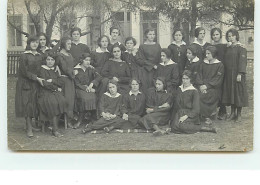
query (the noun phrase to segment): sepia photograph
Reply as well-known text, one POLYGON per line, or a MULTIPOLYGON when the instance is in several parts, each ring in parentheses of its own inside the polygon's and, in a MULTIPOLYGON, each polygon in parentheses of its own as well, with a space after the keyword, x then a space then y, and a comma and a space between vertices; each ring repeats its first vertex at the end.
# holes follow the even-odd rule
POLYGON ((7 7, 7 127, 8 148, 13 151, 30 151, 131 152, 247 152, 253 150, 254 124, 254 20, 255 4, 254 0, 8 0, 7 7))

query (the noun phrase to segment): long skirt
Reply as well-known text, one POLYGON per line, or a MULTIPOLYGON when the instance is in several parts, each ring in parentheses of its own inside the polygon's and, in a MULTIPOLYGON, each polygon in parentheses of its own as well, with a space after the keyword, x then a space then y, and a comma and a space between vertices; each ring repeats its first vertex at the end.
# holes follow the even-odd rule
POLYGON ((153 129, 153 126, 156 125, 163 126, 168 124, 169 120, 169 112, 154 112, 152 113, 146 114, 145 116, 141 118, 139 122, 141 122, 139 123, 147 129, 147 130, 152 129, 153 129))
POLYGON ((147 92, 147 90, 152 87, 154 87, 154 83, 153 76, 154 78, 155 69, 150 70, 152 71, 147 71, 145 68, 143 71, 143 77, 142 88, 146 94, 147 92))
POLYGON ((37 96, 38 94, 39 84, 36 82, 31 80, 27 80, 19 77, 16 85, 15 104, 15 109, 16 117, 30 117, 37 118, 38 116, 37 96))
POLYGON ((87 92, 80 89, 76 89, 76 109, 78 112, 82 112, 90 110, 96 110, 97 106, 97 101, 96 94, 92 92, 87 92))
POLYGON ((209 89, 208 88, 207 93, 201 93, 200 91, 200 114, 205 117, 209 117, 214 115, 215 113, 216 115, 218 105, 220 98, 220 91, 217 89, 209 89))
POLYGON ((66 112, 67 112, 68 102, 62 94, 61 92, 51 92, 49 93, 45 93, 44 96, 40 97, 38 100, 40 116, 40 120, 44 121, 48 121, 52 119, 53 119, 54 116, 57 116, 66 112))
POLYGON ((71 79, 67 77, 62 77, 62 78, 64 82, 64 96, 66 99, 68 103, 68 108, 67 113, 69 118, 73 118, 73 114, 75 103, 75 90, 74 81, 71 79))
POLYGON ((122 118, 118 117, 115 118, 111 120, 106 120, 102 117, 91 125, 89 125, 89 128, 93 129, 91 130, 96 130, 103 129, 103 128, 112 126, 116 129, 120 129, 124 121, 122 118))

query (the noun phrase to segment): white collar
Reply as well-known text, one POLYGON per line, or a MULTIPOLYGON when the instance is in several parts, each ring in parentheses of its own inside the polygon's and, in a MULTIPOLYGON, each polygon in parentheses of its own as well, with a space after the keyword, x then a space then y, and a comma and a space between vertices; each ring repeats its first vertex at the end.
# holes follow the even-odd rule
POLYGON ((39 54, 39 55, 41 54, 36 51, 36 53, 35 54, 30 50, 28 50, 23 53, 28 54, 29 53, 35 55, 36 55, 39 54))
POLYGON ((72 41, 73 44, 77 45, 81 44, 80 40, 78 43, 76 43, 72 41))
MULTIPOLYGON (((129 93, 130 97, 132 95, 135 95, 130 89, 129 93)), ((138 94, 142 94, 139 90, 137 93, 138 94)))
POLYGON ((160 65, 165 66, 173 64, 175 64, 175 62, 170 59, 168 63, 166 64, 163 63, 165 62, 161 62, 160 65))
POLYGON ((52 67, 51 68, 46 65, 41 65, 41 67, 47 70, 54 70, 56 68, 54 66, 52 67))
POLYGON ((107 47, 105 51, 101 50, 101 48, 99 46, 97 49, 96 47, 96 52, 99 53, 103 53, 108 52, 109 54, 108 48, 107 50, 107 47))
POLYGON ((121 45, 122 43, 118 41, 112 44, 111 42, 112 45, 116 44, 121 45))
POLYGON ((188 59, 190 62, 195 63, 199 61, 200 59, 196 56, 191 62, 190 59, 188 59))
POLYGON ((201 46, 203 46, 207 43, 206 42, 204 39, 202 44, 198 42, 197 38, 196 37, 193 43, 197 44, 201 46))
POLYGON ((196 88, 194 88, 194 86, 192 84, 188 87, 184 89, 183 84, 180 86, 179 86, 182 92, 184 92, 188 90, 196 90, 196 88))
POLYGON ((213 63, 208 63, 210 62, 206 59, 204 59, 204 63, 209 64, 214 64, 219 63, 221 62, 217 59, 215 59, 213 63))
POLYGON ((111 95, 109 92, 105 92, 104 94, 112 98, 114 98, 118 97, 122 94, 118 93, 113 97, 111 95))
POLYGON ((85 72, 87 68, 86 69, 82 68, 82 65, 78 64, 73 68, 76 69, 81 69, 85 72))
POLYGON ((176 43, 176 41, 173 41, 172 44, 179 46, 183 45, 187 45, 186 44, 182 39, 182 42, 179 44, 176 43))

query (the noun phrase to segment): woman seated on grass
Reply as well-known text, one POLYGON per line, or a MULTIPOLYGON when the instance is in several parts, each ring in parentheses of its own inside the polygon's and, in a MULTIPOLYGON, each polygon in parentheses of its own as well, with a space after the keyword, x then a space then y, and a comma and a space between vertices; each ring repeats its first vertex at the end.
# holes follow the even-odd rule
POLYGON ((83 130, 83 134, 91 131, 94 130, 104 129, 104 131, 108 133, 112 130, 116 128, 121 128, 122 125, 124 120, 122 118, 120 111, 122 104, 122 95, 117 92, 117 81, 113 80, 110 80, 108 84, 108 92, 107 92, 103 94, 99 103, 99 110, 101 114, 101 118, 92 124, 88 124, 83 130))
POLYGON ((182 85, 178 87, 176 101, 174 105, 172 116, 171 126, 171 130, 173 133, 182 134, 190 134, 203 131, 206 132, 216 132, 215 128, 205 127, 200 124, 199 114, 200 112, 200 102, 198 90, 193 86, 191 82, 192 80, 192 72, 188 70, 183 71, 182 81, 182 85))
POLYGON ((168 124, 169 120, 169 110, 171 109, 172 99, 171 93, 168 93, 166 89, 167 89, 166 80, 162 77, 157 77, 155 83, 155 88, 150 88, 147 95, 146 102, 146 113, 147 113, 144 117, 140 119, 140 124, 146 128, 148 130, 152 129, 156 131, 153 132, 154 135, 162 135, 167 133, 167 129, 165 130, 159 127, 160 126, 164 126, 168 124))

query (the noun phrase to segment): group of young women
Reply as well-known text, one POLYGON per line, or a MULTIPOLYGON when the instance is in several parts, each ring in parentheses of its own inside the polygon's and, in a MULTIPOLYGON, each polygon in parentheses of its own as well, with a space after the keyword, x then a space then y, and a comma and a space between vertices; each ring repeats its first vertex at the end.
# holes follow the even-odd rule
POLYGON ((44 33, 28 38, 26 50, 20 57, 19 72, 16 90, 16 116, 26 118, 27 137, 33 137, 32 118, 52 122, 52 134, 57 137, 63 136, 58 130, 58 124, 61 114, 68 120, 68 127, 77 129, 86 118, 88 122, 82 132, 86 133, 101 129, 108 133, 114 129, 139 129, 152 131, 154 135, 162 135, 170 132, 177 133, 216 132, 212 125, 212 120, 218 116, 219 119, 226 119, 226 106, 231 106, 231 113, 227 120, 241 121, 241 109, 248 105, 246 83, 247 50, 239 44, 239 35, 236 29, 229 29, 226 34, 227 44, 221 43, 222 32, 218 27, 211 30, 212 45, 204 41, 205 29, 201 27, 195 29, 195 41, 188 47, 184 41, 184 35, 181 29, 176 29, 173 33, 173 41, 168 48, 162 49, 159 43, 155 42, 155 30, 150 28, 145 31, 146 41, 140 45, 138 51, 135 47, 137 41, 132 37, 127 37, 124 45, 118 41, 120 33, 119 28, 113 27, 110 30, 111 39, 105 34, 98 39, 98 48, 91 52, 87 45, 80 43, 81 30, 77 28, 71 29, 71 37, 63 37, 58 45, 50 50, 48 40, 44 33))

